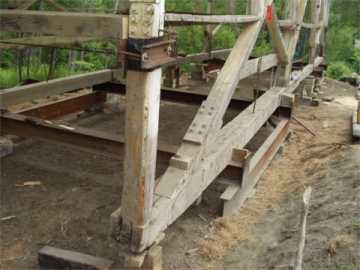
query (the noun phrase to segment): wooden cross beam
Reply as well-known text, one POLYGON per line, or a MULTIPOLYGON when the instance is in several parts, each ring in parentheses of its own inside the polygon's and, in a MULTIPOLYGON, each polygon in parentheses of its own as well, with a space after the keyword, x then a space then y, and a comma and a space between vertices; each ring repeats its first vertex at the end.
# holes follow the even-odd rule
POLYGON ((166 24, 170 26, 182 26, 186 25, 209 24, 220 24, 224 23, 233 24, 245 24, 254 22, 259 21, 261 17, 254 15, 200 15, 192 14, 170 13, 166 13, 165 18, 166 24))
POLYGON ((78 37, 79 36, 107 38, 121 38, 124 31, 123 27, 127 27, 127 16, 99 14, 79 13, 36 11, 10 10, 0 10, 0 27, 1 31, 22 33, 36 33, 53 35, 78 37))

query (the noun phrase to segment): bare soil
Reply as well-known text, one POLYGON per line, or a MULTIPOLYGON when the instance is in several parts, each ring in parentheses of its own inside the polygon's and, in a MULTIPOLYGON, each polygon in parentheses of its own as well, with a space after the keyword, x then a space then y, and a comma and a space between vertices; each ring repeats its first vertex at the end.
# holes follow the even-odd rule
MULTIPOLYGON (((295 115, 316 133, 315 138, 297 124, 292 124, 292 136, 260 181, 255 196, 249 200, 239 215, 228 219, 217 219, 220 205, 219 198, 222 190, 213 184, 205 193, 204 199, 200 206, 192 207, 166 231, 166 237, 162 244, 164 251, 164 269, 287 269, 293 262, 295 249, 297 245, 300 198, 305 185, 312 185, 314 189, 305 256, 305 269, 359 269, 359 225, 360 151, 359 146, 351 146, 350 114, 354 107, 355 88, 326 79, 322 89, 325 95, 335 96, 336 100, 330 103, 323 102, 319 107, 298 106, 295 115), (329 247, 335 247, 335 252, 329 252, 329 247)), ((115 260, 121 266, 121 251, 126 247, 109 239, 109 215, 120 206, 122 183, 122 161, 88 153, 62 146, 36 141, 28 141, 18 147, 14 153, 1 161, 0 203, 0 217, 16 216, 11 220, 0 221, 0 269, 38 269, 37 252, 42 246, 47 245, 78 251, 115 260), (27 187, 15 186, 28 181, 41 181, 41 186, 27 187)), ((196 107, 163 103, 161 109, 160 140, 173 144, 179 144, 196 111, 196 107)), ((124 106, 119 106, 116 113, 109 112, 76 121, 77 125, 115 132, 122 135, 124 123, 124 106)), ((158 164, 158 175, 166 168, 167 163, 161 160, 158 164)), ((231 119, 235 112, 230 112, 226 118, 231 119)))

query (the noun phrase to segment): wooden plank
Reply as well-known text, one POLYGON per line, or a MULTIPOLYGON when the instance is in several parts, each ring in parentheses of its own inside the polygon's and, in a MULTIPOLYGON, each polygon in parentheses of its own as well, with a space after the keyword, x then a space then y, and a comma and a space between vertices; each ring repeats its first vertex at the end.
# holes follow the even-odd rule
POLYGON ((128 18, 126 16, 118 15, 97 14, 81 13, 55 12, 44 11, 0 10, 0 30, 6 32, 30 33, 34 33, 64 36, 72 36, 77 37, 79 36, 105 38, 118 38, 122 36, 123 27, 122 26, 128 18))
POLYGON ((252 23, 261 20, 261 16, 249 15, 204 15, 206 14, 201 15, 193 14, 171 13, 166 13, 165 18, 166 24, 173 26, 187 25, 208 24, 220 24, 224 23, 233 24, 237 24, 252 23))
POLYGON ((0 108, 5 109, 13 105, 19 104, 23 102, 30 101, 35 99, 42 98, 67 92, 85 88, 90 87, 94 85, 104 83, 112 80, 112 74, 113 74, 111 70, 103 70, 84 74, 71 76, 69 77, 29 85, 16 87, 3 90, 0 93, 0 108))
POLYGON ((106 100, 106 93, 96 92, 90 92, 92 93, 87 93, 76 96, 67 97, 59 101, 51 101, 44 104, 37 105, 30 108, 25 109, 11 112, 18 114, 21 114, 46 120, 51 120, 60 118, 70 114, 79 112, 87 110, 98 106, 102 106, 106 100))
POLYGON ((42 268, 51 269, 78 269, 101 270, 110 270, 114 262, 110 260, 81 253, 56 248, 48 246, 44 246, 38 253, 38 257, 39 263, 42 268))
POLYGON ((6 113, 0 116, 0 126, 1 128, 0 133, 4 135, 14 135, 27 138, 33 138, 49 142, 54 142, 90 152, 119 158, 119 154, 123 148, 123 143, 124 139, 119 138, 118 136, 99 131, 91 130, 89 129, 62 124, 52 121, 39 119, 34 117, 30 117, 11 113, 6 113))

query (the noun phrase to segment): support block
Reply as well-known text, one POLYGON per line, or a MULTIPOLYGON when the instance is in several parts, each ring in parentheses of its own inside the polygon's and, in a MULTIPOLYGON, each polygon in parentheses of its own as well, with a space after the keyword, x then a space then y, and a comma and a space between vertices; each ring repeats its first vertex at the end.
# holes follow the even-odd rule
POLYGON ((289 132, 289 120, 282 120, 270 136, 266 140, 253 156, 246 160, 243 176, 241 188, 237 188, 236 186, 229 186, 225 191, 221 197, 223 203, 223 216, 230 216, 238 212, 248 198, 254 195, 256 184, 279 150, 283 142, 286 138, 289 132))
POLYGON ((161 247, 157 245, 153 245, 149 250, 139 254, 128 254, 125 258, 125 266, 124 264, 125 269, 131 269, 152 270, 162 270, 162 247, 161 247))
POLYGON ((119 208, 111 214, 110 219, 110 228, 111 236, 116 240, 119 238, 121 225, 121 208, 119 208))
POLYGON ((42 269, 62 269, 71 270, 69 269, 79 270, 83 269, 90 270, 109 270, 112 266, 114 262, 110 260, 105 259, 80 253, 61 249, 56 248, 48 246, 46 246, 39 251, 38 256, 39 264, 42 269))
POLYGON ((360 140, 360 123, 358 121, 358 112, 354 112, 352 118, 352 135, 354 140, 360 140))
POLYGON ((2 137, 0 137, 0 158, 6 157, 7 156, 13 153, 13 142, 10 140, 6 138, 2 137))
POLYGON ((158 246, 153 246, 148 252, 147 257, 146 255, 145 260, 142 269, 145 270, 162 270, 162 247, 158 246))

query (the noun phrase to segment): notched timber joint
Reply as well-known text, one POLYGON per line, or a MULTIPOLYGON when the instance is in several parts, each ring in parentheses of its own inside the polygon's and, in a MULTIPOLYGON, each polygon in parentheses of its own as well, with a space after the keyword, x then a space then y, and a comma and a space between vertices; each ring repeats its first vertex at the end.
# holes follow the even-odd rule
POLYGON ((127 41, 127 52, 119 51, 119 54, 127 54, 127 70, 144 71, 150 71, 158 68, 175 60, 174 55, 175 50, 174 48, 175 40, 167 40, 161 37, 159 38, 141 39, 129 38, 127 41))

